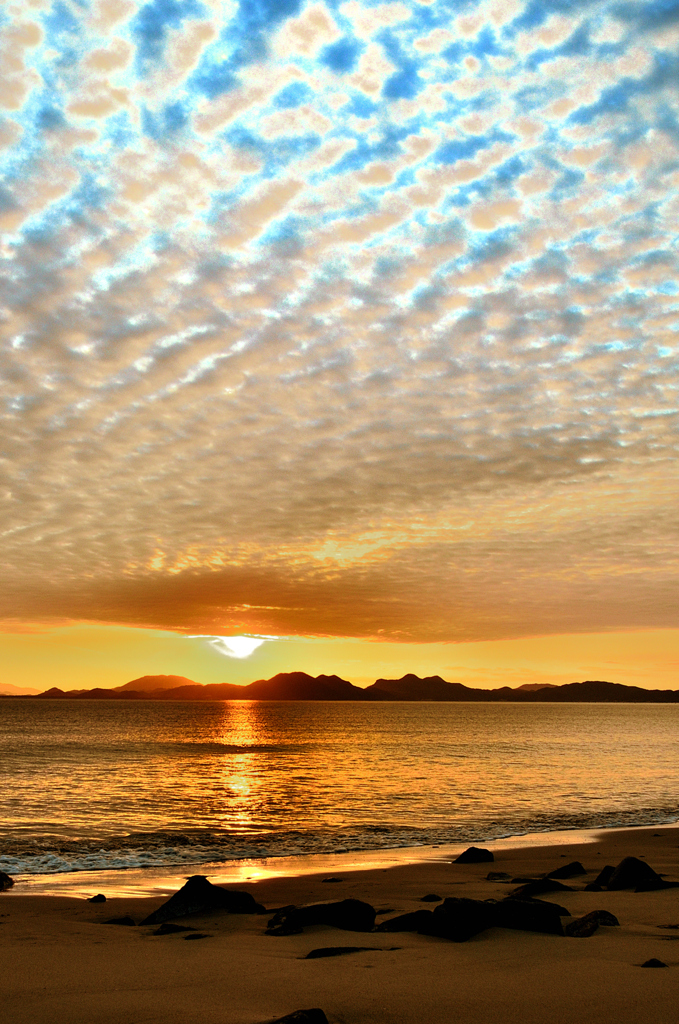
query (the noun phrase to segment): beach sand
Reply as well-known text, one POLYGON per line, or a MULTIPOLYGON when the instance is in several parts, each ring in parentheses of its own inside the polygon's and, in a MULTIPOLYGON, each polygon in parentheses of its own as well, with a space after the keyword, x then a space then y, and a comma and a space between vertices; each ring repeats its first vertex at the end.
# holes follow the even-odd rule
POLYGON ((517 847, 488 843, 495 854, 495 864, 457 865, 441 851, 439 860, 341 872, 337 883, 322 882, 329 872, 273 877, 238 884, 268 908, 353 897, 370 902, 379 912, 378 919, 434 905, 420 902, 424 894, 500 899, 516 886, 486 880, 489 869, 517 876, 538 876, 573 860, 581 860, 589 875, 567 881, 576 891, 544 895, 579 916, 596 909, 610 910, 620 921, 620 927, 601 927, 590 938, 573 938, 493 928, 461 944, 414 933, 354 933, 323 926, 307 927, 302 934, 280 937, 264 935, 268 916, 212 913, 181 919, 208 937, 187 942, 183 933, 154 937, 152 928, 103 924, 108 918, 129 915, 138 923, 166 898, 119 896, 97 905, 72 896, 25 895, 20 884, 0 896, 0 943, 1 949, 0 1018, 14 1024, 256 1024, 305 1007, 322 1007, 331 1024, 561 1024, 675 1024, 679 1019, 679 929, 661 926, 679 925, 679 888, 644 893, 582 891, 604 864, 616 864, 627 855, 640 857, 669 880, 679 881, 679 827, 601 831, 593 843, 574 832, 572 844, 517 847), (313 948, 339 945, 374 946, 378 949, 314 961, 302 959, 313 948), (641 968, 652 957, 665 962, 667 969, 641 968))

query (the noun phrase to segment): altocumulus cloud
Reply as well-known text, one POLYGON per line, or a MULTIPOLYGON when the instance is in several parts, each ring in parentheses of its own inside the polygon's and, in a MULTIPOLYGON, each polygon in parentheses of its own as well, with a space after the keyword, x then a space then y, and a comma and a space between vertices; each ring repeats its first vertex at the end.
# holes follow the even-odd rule
POLYGON ((0 69, 2 422, 0 485, 3 579, 0 612, 6 624, 84 619, 166 627, 212 635, 308 633, 436 640, 677 623, 676 462, 679 404, 679 301, 677 297, 679 3, 514 0, 399 2, 272 0, 152 0, 148 3, 8 1, 2 11, 0 69))

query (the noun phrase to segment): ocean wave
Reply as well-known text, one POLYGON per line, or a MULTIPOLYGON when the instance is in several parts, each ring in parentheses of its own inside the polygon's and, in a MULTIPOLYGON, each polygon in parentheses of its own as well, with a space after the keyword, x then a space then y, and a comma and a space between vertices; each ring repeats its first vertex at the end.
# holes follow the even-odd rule
POLYGON ((244 836, 201 830, 177 833, 169 831, 103 837, 98 840, 15 839, 2 845, 0 869, 14 876, 167 867, 304 855, 343 853, 485 842, 529 833, 601 828, 648 826, 675 823, 679 818, 679 807, 604 812, 596 815, 537 815, 529 818, 487 821, 476 824, 423 829, 384 824, 312 831, 293 831, 244 836))

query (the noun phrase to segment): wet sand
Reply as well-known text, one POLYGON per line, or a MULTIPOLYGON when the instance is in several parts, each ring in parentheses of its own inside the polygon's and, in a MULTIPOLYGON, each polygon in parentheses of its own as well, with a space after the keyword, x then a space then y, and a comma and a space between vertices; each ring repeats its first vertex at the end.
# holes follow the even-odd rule
POLYGON ((155 936, 152 928, 104 924, 108 918, 130 915, 137 923, 164 901, 165 896, 116 895, 97 905, 78 896, 22 894, 22 884, 0 895, 1 1003, 5 1020, 20 1024, 257 1024, 303 1007, 321 1006, 331 1024, 578 1024, 675 1024, 679 1016, 679 928, 662 927, 679 924, 679 888, 646 893, 582 891, 604 864, 616 864, 627 855, 641 857, 669 880, 679 881, 679 826, 571 835, 574 841, 517 846, 502 842, 485 844, 496 854, 494 864, 456 865, 444 851, 429 851, 426 861, 379 867, 372 857, 369 869, 356 869, 356 856, 347 870, 331 870, 342 881, 328 882, 328 861, 318 873, 268 874, 236 882, 268 908, 353 897, 369 902, 378 910, 378 919, 435 905, 419 902, 424 894, 500 899, 516 886, 485 879, 489 870, 506 872, 512 877, 541 875, 571 860, 581 860, 589 874, 566 881, 576 891, 548 894, 543 898, 566 906, 575 918, 595 909, 607 909, 619 919, 620 927, 601 927, 590 938, 573 938, 493 928, 462 944, 413 933, 354 933, 323 926, 307 927, 302 934, 279 937, 264 935, 268 916, 212 913, 181 919, 206 938, 186 941, 192 932, 155 936), (377 949, 331 958, 303 960, 312 948, 339 945, 371 946, 377 949), (650 957, 665 962, 667 969, 641 968, 650 957))

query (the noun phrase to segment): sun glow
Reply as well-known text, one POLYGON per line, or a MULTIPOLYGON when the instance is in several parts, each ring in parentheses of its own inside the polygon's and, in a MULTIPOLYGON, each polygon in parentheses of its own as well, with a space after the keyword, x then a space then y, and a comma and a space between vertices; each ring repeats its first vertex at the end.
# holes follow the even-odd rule
POLYGON ((247 658, 269 638, 254 637, 245 635, 228 636, 194 635, 188 639, 204 639, 218 652, 226 656, 241 659, 247 658))

